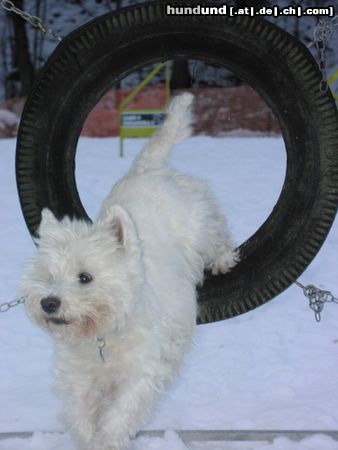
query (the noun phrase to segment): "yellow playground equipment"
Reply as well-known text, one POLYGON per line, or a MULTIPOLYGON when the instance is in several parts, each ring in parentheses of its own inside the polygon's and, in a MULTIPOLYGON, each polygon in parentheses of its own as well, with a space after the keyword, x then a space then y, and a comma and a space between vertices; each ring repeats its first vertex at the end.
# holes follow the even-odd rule
POLYGON ((338 67, 336 67, 334 71, 328 76, 327 81, 331 89, 333 96, 334 97, 336 102, 338 102, 338 67))

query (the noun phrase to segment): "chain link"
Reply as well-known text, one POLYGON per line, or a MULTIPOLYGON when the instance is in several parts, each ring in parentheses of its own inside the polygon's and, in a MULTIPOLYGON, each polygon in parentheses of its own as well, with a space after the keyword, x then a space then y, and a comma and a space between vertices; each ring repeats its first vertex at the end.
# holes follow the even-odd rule
POLYGON ((39 17, 32 15, 25 11, 21 10, 15 6, 13 2, 9 0, 0 0, 1 7, 7 11, 13 12, 13 13, 17 14, 25 20, 29 22, 33 27, 40 29, 43 33, 48 33, 60 42, 63 39, 58 35, 46 24, 39 17))
POLYGON ((326 48, 325 43, 325 41, 317 41, 316 45, 319 53, 319 68, 321 72, 322 78, 320 82, 320 91, 324 93, 327 92, 328 88, 327 77, 326 63, 327 61, 325 53, 326 48))
POLYGON ((7 302, 0 304, 0 313, 6 312, 10 309, 19 305, 25 303, 26 298, 25 297, 21 297, 21 298, 13 300, 14 301, 7 302))
POLYGON ((302 288, 304 294, 309 300, 309 306, 314 312, 317 323, 321 321, 321 314, 323 310, 325 303, 338 303, 338 299, 334 297, 330 291, 322 290, 313 285, 309 285, 305 286, 301 283, 299 281, 295 281, 295 284, 301 288, 302 288))
MULTIPOLYGON (((317 323, 321 321, 321 314, 323 310, 325 303, 334 303, 338 304, 338 298, 335 298, 330 291, 322 290, 313 285, 309 285, 305 286, 296 279, 295 284, 302 289, 304 294, 309 300, 309 306, 314 312, 317 323)), ((12 308, 25 303, 26 297, 22 297, 11 301, 0 304, 0 313, 6 312, 12 308)), ((105 344, 99 346, 100 354, 103 361, 104 361, 103 349, 105 344)))
POLYGON ((308 46, 309 49, 312 45, 316 45, 319 55, 319 68, 321 72, 322 76, 320 83, 320 91, 325 93, 328 89, 327 76, 327 69, 326 65, 327 61, 326 54, 326 44, 329 39, 333 36, 336 26, 338 26, 338 15, 329 20, 325 21, 319 20, 318 24, 314 30, 313 35, 313 41, 308 46))

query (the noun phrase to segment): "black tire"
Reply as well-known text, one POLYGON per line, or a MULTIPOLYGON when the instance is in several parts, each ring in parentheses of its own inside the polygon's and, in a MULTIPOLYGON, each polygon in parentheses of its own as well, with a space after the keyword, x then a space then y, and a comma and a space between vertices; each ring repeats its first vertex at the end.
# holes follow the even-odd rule
MULTIPOLYGON (((22 209, 29 231, 34 235, 40 221, 41 208, 48 207, 60 218, 65 215, 88 218, 78 195, 74 174, 76 145, 85 118, 99 98, 118 80, 139 66, 175 58, 202 59, 214 64, 227 67, 247 81, 261 95, 277 117, 284 137, 288 157, 286 178, 278 201, 269 217, 256 233, 241 246, 241 263, 227 275, 206 278, 204 285, 199 291, 199 324, 228 318, 252 309, 271 299, 288 287, 304 270, 312 260, 323 243, 335 217, 338 198, 338 120, 336 106, 330 93, 320 92, 319 85, 321 77, 316 63, 303 45, 289 34, 262 19, 240 16, 233 18, 226 16, 165 16, 165 2, 155 1, 101 16, 76 30, 64 39, 48 60, 26 104, 20 125, 17 147, 17 182, 22 209)), ((182 6, 182 2, 172 1, 172 5, 182 6)))

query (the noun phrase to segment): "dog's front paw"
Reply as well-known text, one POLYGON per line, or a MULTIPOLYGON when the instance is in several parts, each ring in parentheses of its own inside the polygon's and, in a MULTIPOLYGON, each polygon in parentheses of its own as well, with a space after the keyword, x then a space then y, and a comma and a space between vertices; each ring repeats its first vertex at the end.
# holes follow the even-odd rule
POLYGON ((90 450, 128 450, 130 442, 129 435, 121 434, 117 435, 109 432, 109 433, 102 431, 98 431, 94 436, 91 443, 90 450))

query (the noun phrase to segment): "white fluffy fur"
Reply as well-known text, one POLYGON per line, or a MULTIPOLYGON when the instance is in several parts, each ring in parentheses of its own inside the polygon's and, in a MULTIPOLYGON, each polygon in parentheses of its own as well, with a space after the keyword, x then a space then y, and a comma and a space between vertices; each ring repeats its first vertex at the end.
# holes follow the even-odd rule
POLYGON ((209 268, 215 273, 228 271, 238 260, 227 229, 226 221, 206 183, 167 167, 166 161, 172 145, 190 135, 192 119, 191 109, 192 95, 184 94, 171 101, 165 123, 152 137, 125 177, 117 183, 104 203, 96 222, 92 224, 66 217, 59 222, 48 209, 43 211, 36 258, 27 271, 22 284, 22 293, 27 296, 27 310, 32 319, 49 330, 55 338, 58 387, 65 403, 65 415, 80 448, 84 450, 122 450, 128 448, 130 437, 134 435, 149 411, 158 393, 162 392, 173 377, 192 338, 196 317, 196 285, 202 282, 204 267, 209 268), (40 300, 50 296, 58 297, 61 301, 60 309, 50 315, 42 310, 40 300), (87 284, 79 283, 79 274, 84 272, 91 274, 94 280, 87 284), (100 359, 99 344, 105 345, 103 350, 105 362, 100 359), (53 324, 49 318, 59 318, 67 323, 53 324))

